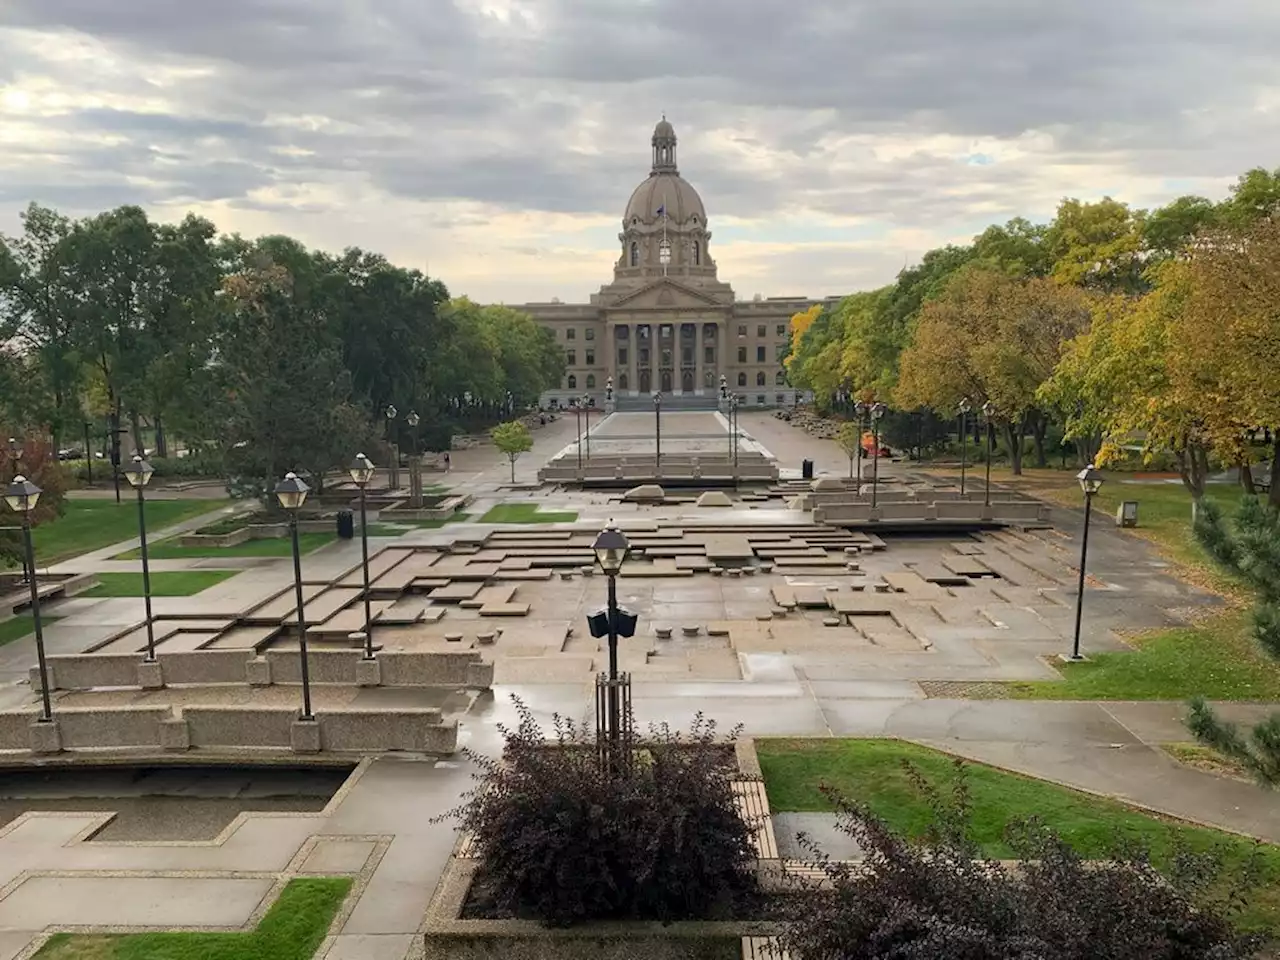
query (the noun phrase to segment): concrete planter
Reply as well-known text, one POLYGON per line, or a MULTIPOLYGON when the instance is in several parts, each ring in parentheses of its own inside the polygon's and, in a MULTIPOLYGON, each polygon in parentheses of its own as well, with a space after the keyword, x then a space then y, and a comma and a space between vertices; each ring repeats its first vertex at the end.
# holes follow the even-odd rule
MULTIPOLYGON (((226 534, 211 535, 198 533, 183 535, 180 539, 180 545, 186 547, 228 547, 235 546, 250 540, 280 538, 289 535, 289 526, 286 522, 247 524, 243 527, 226 534)), ((305 520, 300 520, 298 525, 300 533, 326 533, 336 530, 336 520, 330 517, 305 520)))

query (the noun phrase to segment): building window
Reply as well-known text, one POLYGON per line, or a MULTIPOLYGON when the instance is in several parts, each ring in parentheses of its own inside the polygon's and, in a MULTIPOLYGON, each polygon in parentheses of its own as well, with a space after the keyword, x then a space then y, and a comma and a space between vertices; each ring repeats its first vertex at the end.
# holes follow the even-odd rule
POLYGON ((577 385, 577 380, 576 376, 571 374, 567 379, 567 389, 572 390, 576 389, 577 385))
POLYGON ((619 376, 619 385, 620 389, 625 390, 629 389, 629 380, 627 372, 622 372, 619 376))
POLYGON ((589 349, 585 351, 585 364, 588 366, 595 366, 595 353, 593 349, 589 349))
POLYGON ((747 362, 747 352, 746 347, 739 347, 737 353, 737 358, 739 363, 743 363, 747 362))
POLYGON ((669 349, 665 349, 661 351, 661 362, 663 367, 670 367, 672 364, 672 351, 669 349))
POLYGON ((783 371, 778 371, 775 376, 775 386, 786 386, 786 373, 783 371))
POLYGON ((757 387, 766 385, 766 374, 762 371, 757 373, 756 379, 756 383, 757 387))
POLYGON ((594 389, 596 385, 596 379, 594 374, 588 374, 586 378, 586 387, 589 389, 594 389))
POLYGON ((778 324, 776 327, 776 335, 781 338, 787 337, 787 328, 786 324, 778 324))
POLYGON ((692 365, 694 362, 694 353, 693 348, 689 347, 682 348, 682 363, 686 365, 692 365))
POLYGON ((639 256, 638 247, 638 243, 633 241, 630 246, 629 265, 634 268, 638 266, 639 256))
POLYGON ((763 338, 767 336, 767 328, 765 324, 761 324, 757 326, 757 338, 763 338))
POLYGON ((566 362, 568 366, 576 366, 576 349, 568 349, 566 352, 566 362))
POLYGON ((766 401, 766 397, 763 395, 757 395, 756 399, 757 405, 761 405, 761 406, 765 405, 766 401))
POLYGON ((576 340, 576 328, 567 328, 565 334, 566 340, 576 340))
POLYGON ((692 259, 694 265, 700 265, 700 244, 695 240, 692 245, 692 259))
POLYGON ((747 384, 747 378, 745 372, 740 372, 737 377, 737 385, 744 388, 747 384))
POLYGON ((639 351, 639 363, 647 365, 650 361, 650 351, 646 348, 641 348, 639 351))
POLYGON ((762 363, 766 361, 766 347, 762 345, 757 347, 756 352, 757 362, 762 363))
POLYGON ((584 334, 584 338, 587 340, 595 340, 595 329, 591 327, 585 329, 584 334))
POLYGON ((648 325, 637 326, 637 338, 640 339, 647 340, 650 335, 650 329, 648 325))
POLYGON ((785 404, 785 394, 776 394, 775 401, 776 405, 781 406, 785 404))
POLYGON ((618 363, 620 366, 624 366, 628 364, 628 348, 623 347, 618 349, 618 363))
POLYGON ((704 347, 704 362, 709 364, 714 363, 714 347, 707 346, 709 347, 704 347))
POLYGON ((704 372, 704 386, 709 388, 713 386, 714 382, 714 373, 711 369, 704 372))
POLYGON ((738 326, 737 336, 741 338, 746 337, 747 333, 747 326, 744 324, 738 326))

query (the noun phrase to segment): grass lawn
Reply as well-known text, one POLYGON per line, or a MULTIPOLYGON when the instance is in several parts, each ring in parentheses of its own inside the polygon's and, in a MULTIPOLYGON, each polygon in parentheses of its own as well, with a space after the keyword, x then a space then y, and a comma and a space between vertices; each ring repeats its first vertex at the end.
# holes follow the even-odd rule
MULTIPOLYGON (((240 571, 227 571, 153 572, 150 577, 152 596, 190 596, 201 592, 235 575, 240 571)), ((100 573, 96 576, 100 584, 80 595, 87 597, 132 597, 143 596, 143 579, 141 573, 100 573)))
POLYGON ((456 513, 445 519, 437 520, 418 520, 398 519, 384 523, 380 522, 369 524, 369 536, 395 537, 400 536, 411 531, 404 528, 421 529, 438 529, 448 524, 464 522, 470 519, 470 515, 463 513, 456 513))
MULTIPOLYGON (((34 632, 34 623, 31 614, 24 614, 0 622, 0 647, 14 641, 30 635, 34 632)), ((49 616, 42 613, 42 626, 47 626, 58 618, 49 616)))
POLYGON ((351 885, 350 878, 304 878, 290 881, 254 931, 223 933, 195 932, 174 932, 107 935, 55 934, 35 956, 41 960, 310 960, 323 940, 351 885))
POLYGON ((540 505, 535 503, 510 503, 495 506, 480 518, 480 523, 510 523, 514 524, 531 523, 555 523, 576 521, 578 516, 577 512, 540 512, 540 505))
MULTIPOLYGON (((55 520, 38 526, 33 530, 34 547, 38 565, 42 567, 138 536, 138 520, 136 500, 126 495, 119 505, 112 500, 65 500, 65 513, 55 520)), ((222 500, 148 500, 145 507, 148 531, 154 531, 224 507, 230 501, 222 500)))
MULTIPOLYGON (((919 837, 931 820, 927 805, 908 779, 901 762, 909 759, 928 781, 945 788, 954 778, 953 758, 927 748, 894 740, 834 739, 756 740, 771 810, 776 811, 830 812, 832 806, 818 788, 824 784, 868 806, 891 826, 910 836, 919 837)), ((1202 850, 1225 845, 1230 863, 1242 863, 1253 851, 1253 842, 1222 832, 1165 821, 1111 801, 975 763, 965 763, 972 810, 971 835, 987 856, 1007 857, 1012 853, 1003 839, 1005 825, 1012 819, 1036 815, 1085 857, 1105 853, 1116 831, 1148 843, 1157 860, 1169 852, 1171 835, 1180 834, 1192 848, 1202 850)), ((1247 927, 1280 937, 1280 848, 1265 844, 1262 881, 1242 919, 1247 927)))
MULTIPOLYGON (((215 558, 236 557, 286 557, 292 554, 291 539, 286 537, 250 540, 234 546, 220 547, 205 545, 186 547, 181 545, 177 538, 149 544, 149 559, 215 558)), ((305 555, 336 540, 336 533, 300 533, 299 538, 300 551, 305 555)), ((123 560, 140 558, 140 551, 135 549, 112 558, 123 560)))

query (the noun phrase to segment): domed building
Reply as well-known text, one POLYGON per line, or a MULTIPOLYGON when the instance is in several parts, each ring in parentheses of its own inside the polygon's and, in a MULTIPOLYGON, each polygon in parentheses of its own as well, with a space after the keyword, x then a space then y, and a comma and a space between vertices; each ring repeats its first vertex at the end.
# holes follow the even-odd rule
POLYGON ((566 374, 559 388, 543 394, 543 406, 562 406, 583 395, 602 407, 610 379, 619 409, 652 407, 649 395, 656 390, 670 396, 669 408, 716 407, 721 375, 749 406, 791 406, 797 395, 787 386, 779 358, 786 344, 790 317, 816 302, 803 296, 736 301, 732 287, 718 279, 706 209, 696 189, 681 176, 677 162, 677 136, 665 116, 653 129, 651 172, 631 193, 624 210, 613 279, 585 304, 527 304, 519 307, 554 332, 566 351, 566 374))

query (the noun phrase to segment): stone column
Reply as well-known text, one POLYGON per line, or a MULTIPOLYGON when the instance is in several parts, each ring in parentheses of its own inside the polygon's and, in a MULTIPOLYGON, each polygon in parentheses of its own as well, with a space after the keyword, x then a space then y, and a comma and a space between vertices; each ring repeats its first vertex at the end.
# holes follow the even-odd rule
POLYGON ((700 320, 696 323, 695 340, 695 373, 694 396, 702 396, 705 390, 704 377, 704 322, 700 320))
POLYGON ((630 346, 628 354, 628 368, 629 390, 632 395, 637 395, 639 390, 638 373, 638 355, 640 347, 640 341, 638 335, 639 325, 632 322, 629 326, 630 346))

